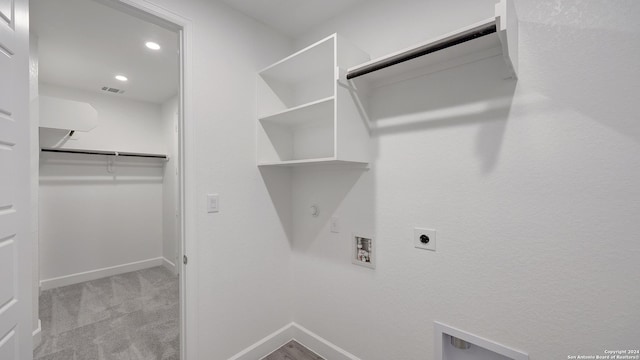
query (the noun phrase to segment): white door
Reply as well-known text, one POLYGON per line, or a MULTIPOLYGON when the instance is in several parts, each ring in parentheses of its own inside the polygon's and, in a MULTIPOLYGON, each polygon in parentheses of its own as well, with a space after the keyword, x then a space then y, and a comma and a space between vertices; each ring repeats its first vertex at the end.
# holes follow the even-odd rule
POLYGON ((28 29, 28 0, 0 0, 0 360, 32 360, 31 303, 31 240, 29 236, 30 203, 29 199, 30 169, 28 103, 29 96, 28 89, 28 48, 29 44, 28 29))

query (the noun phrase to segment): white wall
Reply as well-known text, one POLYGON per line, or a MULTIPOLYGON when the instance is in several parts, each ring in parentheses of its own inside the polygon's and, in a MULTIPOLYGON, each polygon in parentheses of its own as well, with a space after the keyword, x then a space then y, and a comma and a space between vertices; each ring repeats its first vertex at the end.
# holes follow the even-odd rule
MULTIPOLYGON (((107 168, 107 156, 42 153, 40 157, 39 217, 40 249, 40 280, 47 284, 59 284, 51 279, 76 275, 90 271, 160 258, 162 254, 163 228, 163 161, 134 158, 116 158, 111 171, 107 168)), ((74 148, 161 153, 165 153, 165 141, 162 131, 160 106, 150 103, 120 99, 107 95, 41 84, 40 88, 41 94, 90 103, 98 110, 99 126, 87 133, 76 132, 62 147, 74 148)), ((47 141, 58 142, 50 137, 51 132, 41 131, 41 146, 51 146, 47 141)))
POLYGON ((166 259, 165 264, 173 271, 177 274, 178 268, 176 265, 178 260, 179 230, 176 216, 179 212, 178 203, 178 123, 178 97, 176 96, 163 103, 161 107, 161 122, 165 149, 164 153, 169 156, 169 160, 165 162, 163 177, 163 237, 162 256, 166 259))
MULTIPOLYGON (((160 258, 162 254, 162 182, 163 168, 160 160, 118 159, 113 167, 115 174, 107 173, 107 161, 105 156, 42 153, 41 157, 40 176, 40 241, 41 281, 46 282, 54 278, 69 276, 100 269, 160 258)), ((162 262, 153 263, 158 266, 162 262)))
MULTIPOLYGON (((195 237, 186 241, 196 241, 197 253, 187 254, 191 260, 186 271, 195 271, 198 279, 197 300, 198 339, 189 338, 198 344, 198 358, 226 359, 291 321, 290 260, 290 245, 263 179, 256 166, 255 132, 256 118, 256 71, 288 54, 291 49, 288 41, 265 26, 217 2, 201 0, 153 0, 152 2, 192 21, 192 81, 189 89, 193 107, 192 117, 186 121, 193 121, 195 158, 189 159, 195 168, 197 203, 197 209, 187 209, 187 216, 195 216, 195 237), (221 210, 216 214, 207 214, 205 205, 206 193, 219 193, 221 210)), ((288 185, 288 176, 277 172, 269 175, 284 188, 288 185)))
MULTIPOLYGON (((370 171, 297 169, 293 178, 293 265, 295 306, 294 321, 363 359, 432 359, 435 320, 527 352, 532 360, 560 359, 573 354, 602 354, 603 350, 632 347, 640 337, 638 241, 640 204, 640 130, 635 99, 638 93, 640 50, 639 24, 640 4, 630 1, 611 2, 519 0, 515 4, 520 17, 520 76, 517 83, 502 80, 501 59, 495 58, 386 87, 373 96, 372 118, 378 129, 371 139, 374 156, 370 171), (348 239, 352 232, 374 233, 377 239, 377 270, 350 265, 348 239), (412 248, 413 226, 437 229, 437 253, 412 248), (332 214, 340 218, 341 234, 330 234, 327 221, 332 214), (315 219, 308 217, 307 206, 318 202, 322 215, 315 219)), ((494 1, 371 1, 300 37, 299 47, 337 31, 375 57, 491 16, 494 1)))
MULTIPOLYGON (((165 149, 164 138, 160 118, 160 106, 154 103, 124 99, 116 95, 91 92, 49 84, 40 83, 40 94, 70 100, 86 102, 92 105, 98 112, 98 126, 90 132, 76 132, 72 137, 61 144, 60 148, 72 148, 102 150, 110 150, 128 152, 164 153, 165 149)), ((48 129, 46 132, 41 130, 40 145, 45 146, 55 146, 62 138, 66 131, 48 129)))

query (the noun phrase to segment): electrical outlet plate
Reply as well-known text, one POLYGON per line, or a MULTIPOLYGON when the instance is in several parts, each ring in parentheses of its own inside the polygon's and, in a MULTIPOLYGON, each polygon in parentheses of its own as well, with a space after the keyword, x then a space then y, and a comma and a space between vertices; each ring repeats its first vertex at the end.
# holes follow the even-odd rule
POLYGON ((414 228, 414 244, 415 248, 427 250, 436 251, 436 230, 432 229, 418 228, 414 228), (428 237, 428 241, 426 244, 422 242, 421 237, 422 235, 426 235, 428 237))

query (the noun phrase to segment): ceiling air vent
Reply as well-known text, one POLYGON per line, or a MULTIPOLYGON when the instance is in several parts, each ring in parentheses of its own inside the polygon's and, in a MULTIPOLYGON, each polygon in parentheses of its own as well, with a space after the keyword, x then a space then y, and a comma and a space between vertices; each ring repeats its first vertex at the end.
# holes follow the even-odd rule
POLYGON ((104 91, 111 93, 118 94, 122 94, 126 91, 120 89, 104 86, 101 89, 104 91))

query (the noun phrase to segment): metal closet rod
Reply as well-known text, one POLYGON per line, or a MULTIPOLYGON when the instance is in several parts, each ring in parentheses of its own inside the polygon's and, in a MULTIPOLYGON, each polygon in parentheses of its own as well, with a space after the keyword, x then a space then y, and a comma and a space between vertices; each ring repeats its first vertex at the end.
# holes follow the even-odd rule
POLYGON ((41 151, 43 152, 66 153, 80 154, 99 155, 123 156, 130 157, 154 158, 163 159, 168 159, 167 155, 159 154, 134 153, 130 152, 103 151, 99 150, 87 150, 65 149, 42 148, 41 151))
POLYGON ((433 43, 427 44, 396 55, 351 71, 347 73, 346 78, 349 80, 376 71, 404 62, 435 52, 490 34, 495 33, 497 29, 495 22, 493 22, 452 36, 433 43))

